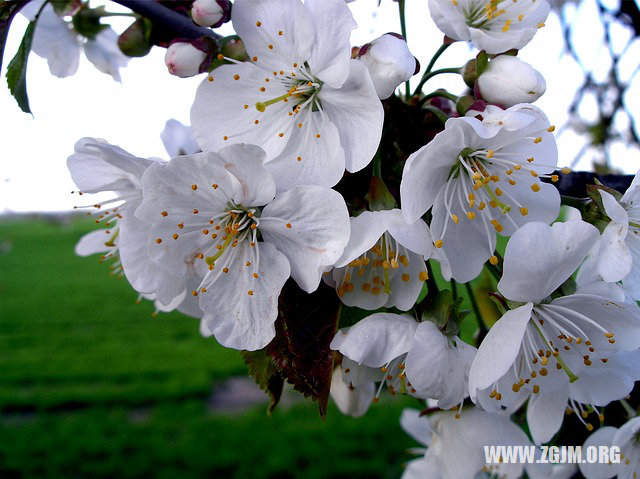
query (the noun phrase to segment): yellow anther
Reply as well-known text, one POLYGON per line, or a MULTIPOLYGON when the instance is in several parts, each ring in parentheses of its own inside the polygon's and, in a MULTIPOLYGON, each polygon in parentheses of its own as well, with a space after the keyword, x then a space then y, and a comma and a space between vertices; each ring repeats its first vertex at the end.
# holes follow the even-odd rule
POLYGON ((490 264, 495 266, 496 265, 498 264, 498 260, 497 256, 493 255, 494 256, 491 256, 489 260, 490 264))
POLYGON ((489 159, 493 157, 494 155, 494 150, 488 150, 486 154, 486 158, 489 159))
POLYGON ((455 224, 458 224, 459 223, 459 219, 457 215, 453 214, 451 214, 451 218, 455 224))
POLYGON ((540 190, 540 185, 537 183, 535 183, 531 185, 531 189, 535 192, 539 192, 540 190))
POLYGON ((521 207, 520 210, 521 215, 524 216, 528 215, 528 209, 525 207, 521 207))
POLYGON ((561 169, 561 172, 566 175, 567 173, 568 175, 571 171, 571 169, 567 167, 565 167, 561 169))
POLYGON ((419 274, 419 280, 422 281, 426 281, 428 278, 428 272, 426 271, 421 271, 419 274))
POLYGON ((436 247, 437 248, 442 248, 443 244, 443 240, 440 239, 440 240, 435 241, 434 244, 436 247))
POLYGON ((408 282, 410 279, 410 275, 406 273, 402 274, 401 278, 403 282, 408 282))

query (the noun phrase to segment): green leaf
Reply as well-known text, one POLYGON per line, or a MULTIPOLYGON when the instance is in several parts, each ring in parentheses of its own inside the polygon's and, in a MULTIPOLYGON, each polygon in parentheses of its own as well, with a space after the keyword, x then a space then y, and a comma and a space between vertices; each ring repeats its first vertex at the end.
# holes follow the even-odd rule
POLYGON ((2 66, 4 53, 4 49, 10 26, 11 22, 22 6, 22 3, 18 2, 0 2, 0 70, 2 66))
POLYGON ((270 402, 266 411, 270 415, 277 405, 281 397, 283 389, 284 379, 274 364, 269 354, 264 349, 256 351, 244 351, 241 353, 244 360, 248 367, 250 376, 254 378, 259 387, 269 396, 270 402))
POLYGON ((94 9, 84 7, 77 13, 73 17, 72 21, 74 29, 76 32, 90 39, 95 39, 100 32, 108 27, 108 25, 100 23, 100 19, 105 15, 105 6, 101 6, 94 9))
POLYGON ((13 95, 22 111, 26 113, 31 113, 27 92, 26 81, 26 75, 28 58, 31 48, 33 37, 35 31, 36 21, 31 21, 26 30, 17 53, 8 65, 6 75, 8 87, 12 95, 13 95))
POLYGON ((478 54, 476 58, 476 74, 478 78, 486 69, 488 65, 488 57, 487 53, 483 50, 478 53, 478 54))
POLYGON ((292 279, 285 284, 279 299, 279 314, 276 323, 276 338, 266 347, 280 372, 294 388, 305 396, 317 401, 319 413, 322 419, 326 417, 333 363, 333 353, 329 345, 337 332, 340 302, 334 290, 322 283, 314 293, 309 294, 301 290, 292 279))

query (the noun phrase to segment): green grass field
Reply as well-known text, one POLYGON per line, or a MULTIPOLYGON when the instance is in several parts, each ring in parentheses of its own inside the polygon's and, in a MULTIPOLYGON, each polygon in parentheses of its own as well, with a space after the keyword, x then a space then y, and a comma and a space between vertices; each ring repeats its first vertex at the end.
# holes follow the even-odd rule
POLYGON ((78 238, 94 226, 84 218, 65 224, 39 219, 3 220, 0 229, 0 469, 1 477, 215 477, 278 478, 399 477, 404 462, 410 458, 404 451, 415 443, 399 429, 398 420, 402 407, 417 406, 416 400, 384 398, 360 420, 343 417, 332 405, 325 423, 319 419, 315 405, 305 400, 266 416, 264 405, 235 414, 212 413, 206 406, 213 387, 228 378, 247 374, 239 352, 222 348, 212 339, 200 338, 197 321, 174 313, 151 317, 151 303, 135 304, 136 294, 123 279, 110 276, 108 266, 97 262, 97 257, 81 258, 74 256, 73 247, 78 238))

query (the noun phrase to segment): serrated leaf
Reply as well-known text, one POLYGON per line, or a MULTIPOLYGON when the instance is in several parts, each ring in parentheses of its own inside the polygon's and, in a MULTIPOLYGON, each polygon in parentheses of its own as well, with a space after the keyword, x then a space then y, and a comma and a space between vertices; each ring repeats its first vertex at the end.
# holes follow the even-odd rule
POLYGON ((301 290, 292 279, 285 284, 279 299, 279 314, 276 323, 276 338, 266 347, 280 372, 294 388, 305 396, 317 401, 319 413, 323 420, 326 416, 333 363, 333 353, 329 346, 337 331, 339 306, 340 302, 334 290, 322 283, 316 292, 309 294, 301 290))
POLYGON ((274 364, 270 355, 264 349, 256 351, 244 351, 241 353, 245 363, 248 367, 249 371, 249 375, 253 377, 258 386, 269 396, 270 402, 267 408, 267 413, 270 415, 277 405, 281 397, 284 381, 284 379, 274 364))
POLYGON ((26 83, 26 75, 28 58, 31 48, 33 37, 35 31, 36 21, 31 21, 26 30, 17 53, 8 65, 6 75, 8 87, 12 95, 13 95, 22 111, 26 113, 31 113, 28 99, 26 83))

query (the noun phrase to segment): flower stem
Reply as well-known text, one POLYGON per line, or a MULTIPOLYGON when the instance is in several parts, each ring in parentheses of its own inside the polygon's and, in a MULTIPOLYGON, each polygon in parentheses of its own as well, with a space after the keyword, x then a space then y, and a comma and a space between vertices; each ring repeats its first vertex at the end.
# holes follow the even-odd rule
POLYGON ((478 345, 486 335, 488 331, 486 324, 483 318, 477 302, 475 296, 473 289, 468 281, 465 285, 466 290, 469 296, 473 311, 475 315, 479 330, 478 339, 478 345))
POLYGON ((447 98, 453 101, 453 102, 457 102, 458 98, 459 97, 455 95, 450 93, 443 90, 437 90, 423 97, 422 97, 418 103, 418 105, 422 105, 423 104, 428 100, 432 98, 438 97, 442 97, 447 98))
MULTIPOLYGON (((402 36, 404 37, 405 41, 407 41, 407 36, 405 14, 405 0, 398 0, 398 4, 400 23, 402 36)), ((410 80, 405 81, 405 96, 407 100, 410 96, 410 80)))
POLYGON ((443 111, 436 107, 432 105, 428 105, 423 108, 423 109, 428 111, 432 113, 444 124, 445 124, 449 117, 443 111))
POLYGON ((629 419, 630 419, 636 416, 637 414, 626 400, 624 398, 619 400, 620 403, 623 407, 627 413, 629 419))
POLYGON ((425 71, 421 80, 414 92, 414 95, 418 94, 424 84, 428 80, 428 76, 431 72, 437 60, 442 54, 450 45, 450 43, 443 43, 433 56, 425 71))
POLYGON ((454 300, 457 300, 458 296, 457 285, 456 281, 452 279, 451 281, 450 279, 450 284, 454 300))

